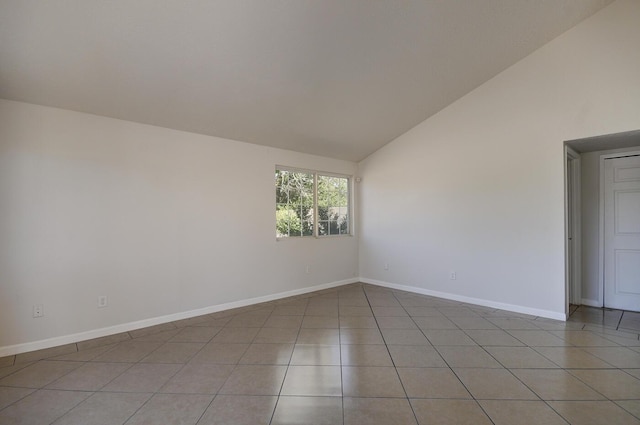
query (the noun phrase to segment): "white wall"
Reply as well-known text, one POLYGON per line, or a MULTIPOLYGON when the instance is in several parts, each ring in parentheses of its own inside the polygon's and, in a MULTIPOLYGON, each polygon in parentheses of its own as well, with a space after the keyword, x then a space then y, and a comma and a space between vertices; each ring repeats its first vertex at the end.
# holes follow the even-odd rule
POLYGON ((553 41, 389 144, 360 163, 361 184, 360 271, 366 281, 405 285, 426 293, 434 292, 491 305, 504 305, 515 310, 562 318, 565 311, 564 236, 564 164, 563 141, 638 129, 640 123, 640 0, 619 0, 553 41), (457 271, 457 281, 449 280, 449 271, 457 271))
POLYGON ((46 107, 0 100, 0 356, 62 342, 61 337, 222 304, 356 278, 357 274, 357 237, 275 241, 274 165, 278 164, 353 175, 358 167, 353 163, 46 107), (32 305, 44 303, 44 318, 32 319, 32 305), (97 309, 97 296, 108 295, 109 307, 97 309), (305 273, 306 265, 311 264, 311 273, 305 273))
POLYGON ((580 155, 581 171, 580 187, 581 197, 581 251, 582 299, 584 304, 595 306, 602 306, 602 292, 599 286, 600 282, 600 264, 599 249, 600 227, 600 156, 607 154, 635 151, 640 151, 640 146, 636 147, 607 150, 584 153, 580 155))
POLYGON ((372 155, 360 164, 358 237, 275 241, 273 209, 273 172, 275 164, 353 174, 357 164, 56 109, 0 100, 0 356, 59 342, 65 337, 227 303, 352 279, 359 273, 365 280, 408 286, 412 289, 555 317, 564 315, 564 247, 563 140, 640 129, 640 1, 619 0, 372 155), (31 308, 35 303, 44 303, 45 317, 33 320, 31 308), (96 309, 98 295, 109 296, 108 308, 96 309), (453 269, 458 273, 455 282, 447 278, 453 269))

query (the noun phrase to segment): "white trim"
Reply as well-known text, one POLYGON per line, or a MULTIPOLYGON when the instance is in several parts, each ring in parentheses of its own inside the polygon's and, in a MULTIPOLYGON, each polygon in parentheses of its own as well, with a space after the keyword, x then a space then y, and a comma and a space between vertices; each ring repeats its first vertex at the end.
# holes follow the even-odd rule
POLYGON ((565 190, 565 212, 566 216, 565 227, 565 256, 567 300, 566 307, 568 313, 568 303, 578 303, 582 297, 581 258, 581 159, 580 154, 565 144, 565 158, 571 160, 572 164, 572 170, 565 169, 565 179, 566 183, 565 190), (569 219, 567 214, 568 204, 569 182, 571 182, 572 206, 572 228, 571 230, 572 240, 568 241, 569 231, 568 227, 569 219), (571 243, 573 256, 571 263, 568 263, 568 244, 571 243), (571 171, 571 179, 568 178, 569 171, 571 171), (568 272, 570 268, 571 273, 568 272))
POLYGON ((468 297, 460 295, 435 291, 423 288, 416 287, 397 284, 383 281, 360 277, 359 281, 361 282, 409 292, 451 300, 457 301, 493 308, 519 313, 548 318, 558 320, 565 321, 567 317, 564 313, 538 309, 522 306, 497 302, 483 299, 468 297))
POLYGON ((162 324, 227 310, 280 299, 359 282, 358 278, 353 278, 289 291, 221 304, 188 311, 121 324, 79 333, 8 346, 0 347, 0 357, 9 356, 88 340, 162 324))
POLYGON ((296 172, 312 174, 318 174, 324 176, 330 177, 347 178, 351 179, 354 175, 339 173, 331 172, 313 169, 293 167, 284 165, 280 165, 276 164, 275 166, 275 170, 283 170, 292 172, 296 172))
POLYGON ((605 182, 604 169, 604 160, 609 159, 630 156, 640 155, 640 151, 629 151, 627 152, 622 152, 600 155, 599 168, 600 185, 599 192, 599 236, 598 247, 599 251, 598 268, 598 304, 593 307, 604 307, 604 226, 604 200, 605 196, 604 191, 605 182))

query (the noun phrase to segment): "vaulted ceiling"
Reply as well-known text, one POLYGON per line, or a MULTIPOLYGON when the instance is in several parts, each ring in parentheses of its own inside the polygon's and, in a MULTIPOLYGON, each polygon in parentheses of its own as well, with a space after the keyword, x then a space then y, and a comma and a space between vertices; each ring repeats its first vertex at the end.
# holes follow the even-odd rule
POLYGON ((4 0, 0 2, 0 97, 304 152, 357 161, 365 157, 602 8, 612 0, 177 0, 4 0))

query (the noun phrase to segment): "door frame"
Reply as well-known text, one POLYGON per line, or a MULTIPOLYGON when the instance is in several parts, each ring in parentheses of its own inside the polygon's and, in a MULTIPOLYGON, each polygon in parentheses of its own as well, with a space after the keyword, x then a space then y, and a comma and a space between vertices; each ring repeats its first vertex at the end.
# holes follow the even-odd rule
POLYGON ((604 204, 605 196, 605 179, 604 172, 605 160, 640 155, 640 150, 636 151, 632 151, 606 154, 600 155, 599 168, 599 179, 600 183, 599 198, 599 237, 598 246, 599 250, 598 273, 599 276, 598 301, 600 307, 604 307, 604 293, 605 289, 604 262, 605 251, 604 242, 604 220, 605 208, 604 204))
POLYGON ((581 198, 580 194, 581 184, 581 165, 580 154, 565 144, 565 276, 566 310, 567 318, 569 311, 569 304, 582 304, 581 265, 581 198))

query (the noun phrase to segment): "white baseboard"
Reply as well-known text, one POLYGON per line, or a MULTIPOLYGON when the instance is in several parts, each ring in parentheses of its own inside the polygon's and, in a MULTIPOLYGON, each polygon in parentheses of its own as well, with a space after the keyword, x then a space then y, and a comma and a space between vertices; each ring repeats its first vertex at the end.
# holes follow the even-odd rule
POLYGON ((198 309, 131 322, 63 336, 8 346, 0 347, 0 357, 9 356, 88 340, 144 328, 222 311, 280 299, 344 285, 359 282, 358 277, 304 288, 287 291, 269 295, 251 298, 228 303, 220 304, 198 309))
POLYGON ((467 303, 519 313, 559 320, 566 321, 566 314, 557 312, 498 302, 437 291, 416 287, 403 285, 361 277, 359 282, 367 283, 394 289, 430 296, 467 303))
POLYGON ((581 300, 581 304, 587 306, 600 308, 603 307, 602 303, 600 302, 601 301, 583 298, 581 300))

